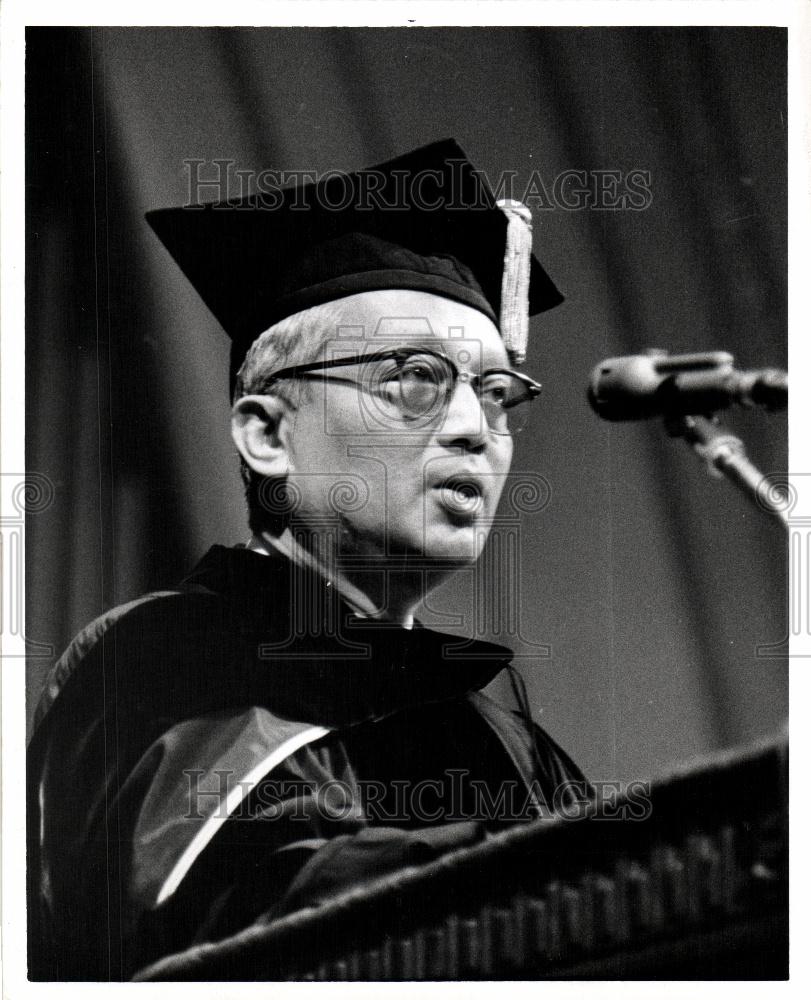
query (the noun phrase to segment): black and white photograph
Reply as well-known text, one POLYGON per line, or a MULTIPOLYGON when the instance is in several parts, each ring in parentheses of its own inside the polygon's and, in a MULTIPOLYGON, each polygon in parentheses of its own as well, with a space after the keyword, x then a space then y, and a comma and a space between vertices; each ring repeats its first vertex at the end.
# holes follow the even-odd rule
POLYGON ((811 652, 807 589, 811 485, 788 460, 789 279, 804 284, 803 264, 789 256, 790 28, 783 22, 580 25, 575 7, 567 24, 431 23, 392 3, 386 24, 308 24, 303 3, 300 24, 25 24, 23 183, 13 196, 25 228, 2 251, 25 302, 3 342, 17 341, 19 466, 5 452, 2 473, 4 815, 20 836, 2 852, 22 897, 3 900, 24 982, 47 983, 344 983, 782 981, 789 980, 788 678, 811 652), (9 755, 10 696, 20 737, 9 755))

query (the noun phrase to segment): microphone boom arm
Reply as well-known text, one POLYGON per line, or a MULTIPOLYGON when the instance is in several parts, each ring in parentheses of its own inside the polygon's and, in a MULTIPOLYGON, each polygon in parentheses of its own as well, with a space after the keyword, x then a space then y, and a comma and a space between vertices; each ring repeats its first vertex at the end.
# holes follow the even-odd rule
POLYGON ((705 463, 711 475, 719 477, 724 476, 743 492, 758 508, 774 516, 788 529, 789 525, 789 501, 787 496, 768 481, 748 457, 742 440, 718 422, 699 415, 681 415, 666 420, 665 425, 669 434, 674 437, 683 437, 705 463))

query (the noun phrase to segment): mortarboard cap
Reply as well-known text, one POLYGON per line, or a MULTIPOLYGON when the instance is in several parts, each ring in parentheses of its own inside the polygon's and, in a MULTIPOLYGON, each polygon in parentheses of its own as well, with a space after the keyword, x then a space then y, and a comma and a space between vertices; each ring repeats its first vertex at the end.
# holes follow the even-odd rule
POLYGON ((270 189, 241 199, 148 212, 146 219, 231 338, 231 383, 252 342, 273 324, 298 311, 359 292, 388 288, 424 290, 468 304, 485 313, 498 325, 516 363, 524 359, 527 316, 557 306, 564 298, 532 254, 528 211, 518 203, 497 203, 483 178, 454 140, 441 140, 383 164, 352 173, 331 172, 318 181, 290 187, 270 189))

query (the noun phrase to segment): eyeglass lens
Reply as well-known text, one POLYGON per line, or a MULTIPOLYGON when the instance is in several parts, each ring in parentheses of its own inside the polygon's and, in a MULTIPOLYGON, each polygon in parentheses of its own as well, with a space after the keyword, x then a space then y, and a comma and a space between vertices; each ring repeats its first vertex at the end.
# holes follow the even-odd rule
MULTIPOLYGON (((384 376, 385 397, 411 419, 427 422, 436 418, 447 404, 453 391, 455 382, 453 369, 447 360, 431 354, 414 353, 401 360, 395 370, 384 376), (398 398, 393 398, 396 391, 398 398)), ((477 394, 488 425, 495 434, 515 434, 524 426, 529 410, 527 404, 532 397, 521 379, 506 371, 493 371, 477 380, 477 394)))

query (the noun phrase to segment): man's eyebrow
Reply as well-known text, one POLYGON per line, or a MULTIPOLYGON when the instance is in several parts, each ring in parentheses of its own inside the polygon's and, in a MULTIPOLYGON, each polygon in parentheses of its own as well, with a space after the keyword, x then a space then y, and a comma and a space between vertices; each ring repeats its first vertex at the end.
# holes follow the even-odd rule
POLYGON ((445 342, 439 339, 404 343, 393 338, 380 342, 366 342, 368 356, 372 357, 376 354, 384 354, 388 352, 408 352, 415 353, 424 352, 448 356, 447 351, 442 349, 445 342))
POLYGON ((411 353, 420 353, 421 351, 440 356, 451 362, 461 370, 473 369, 481 373, 492 370, 509 371, 514 370, 507 358, 495 358, 487 356, 483 349, 474 350, 466 361, 461 362, 454 355, 453 346, 459 346, 467 349, 466 345, 474 343, 481 349, 481 342, 474 338, 436 338, 431 339, 427 338, 406 345, 393 338, 384 342, 366 342, 367 351, 357 352, 368 356, 369 360, 374 360, 376 355, 384 355, 390 351, 407 351, 411 353))

